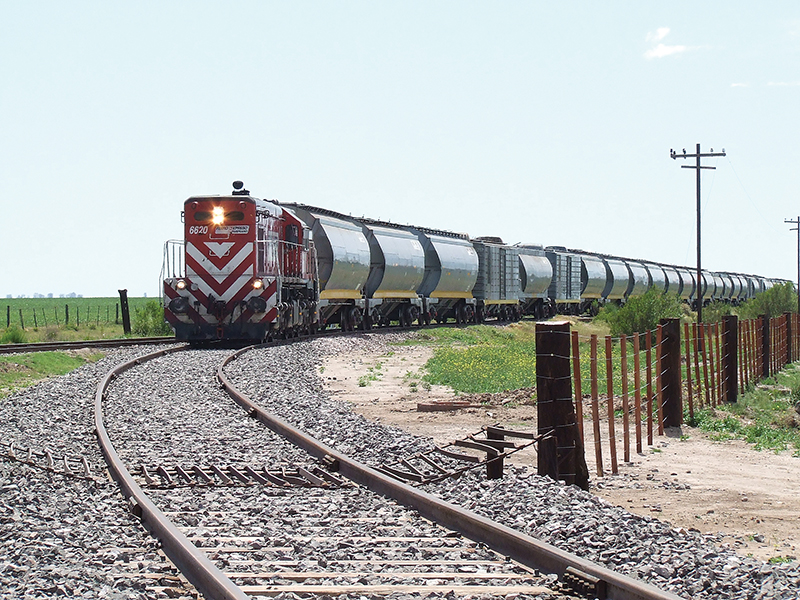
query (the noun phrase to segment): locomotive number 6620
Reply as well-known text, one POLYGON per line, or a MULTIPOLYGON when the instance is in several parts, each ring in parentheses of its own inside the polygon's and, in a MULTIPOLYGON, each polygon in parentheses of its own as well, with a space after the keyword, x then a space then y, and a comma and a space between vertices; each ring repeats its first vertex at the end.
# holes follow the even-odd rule
POLYGON ((192 235, 198 235, 207 234, 208 232, 208 226, 190 226, 189 230, 189 234, 192 235))

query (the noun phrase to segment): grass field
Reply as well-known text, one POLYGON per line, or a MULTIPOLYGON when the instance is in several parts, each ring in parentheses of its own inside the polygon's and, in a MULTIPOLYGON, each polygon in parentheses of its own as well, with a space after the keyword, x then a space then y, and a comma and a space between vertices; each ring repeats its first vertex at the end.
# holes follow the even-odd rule
MULTIPOLYGON (((427 372, 425 380, 432 384, 447 385, 461 393, 497 392, 536 386, 535 324, 528 322, 519 322, 501 328, 487 325, 472 326, 455 329, 451 328, 435 329, 419 333, 406 343, 436 347, 435 354, 426 366, 427 372)), ((598 380, 601 393, 605 392, 606 380, 606 366, 603 337, 608 334, 608 326, 601 322, 592 323, 577 321, 571 327, 580 334, 582 391, 587 394, 590 389, 590 350, 589 335, 598 334, 598 380)), ((616 393, 621 392, 620 369, 621 361, 619 343, 615 343, 612 353, 612 368, 616 393)), ((629 374, 633 372, 632 350, 628 351, 629 374)), ((632 388, 632 374, 630 378, 632 388)))
POLYGON ((7 396, 16 391, 34 384, 43 379, 54 376, 62 375, 89 362, 95 362, 103 356, 102 352, 88 355, 77 355, 60 352, 41 352, 11 356, 0 356, 0 398, 7 396))
POLYGON ((770 450, 776 452, 791 450, 794 457, 800 457, 800 415, 795 407, 800 407, 800 364, 794 362, 774 376, 766 379, 750 389, 740 396, 735 404, 723 404, 714 409, 696 410, 694 420, 689 423, 711 434, 712 439, 720 440, 733 439, 742 439, 754 445, 756 450, 770 450))
MULTIPOLYGON (((108 297, 106 298, 21 298, 0 300, 0 340, 4 343, 18 341, 21 335, 26 342, 49 341, 65 341, 95 339, 110 339, 123 337, 122 317, 119 297, 108 297)), ((147 303, 158 299, 137 297, 128 299, 130 313, 132 321, 137 309, 144 309, 147 303)))
MULTIPOLYGON (((461 393, 498 392, 536 386, 534 324, 523 322, 504 327, 482 326, 434 329, 419 332, 404 344, 434 347, 434 355, 428 362, 423 380, 433 384, 446 385, 461 393)), ((753 386, 733 404, 720 406, 715 409, 695 410, 695 418, 689 422, 687 405, 684 400, 684 418, 689 425, 696 426, 712 434, 712 438, 720 440, 738 438, 753 444, 756 450, 789 451, 800 458, 800 363, 793 363, 773 377, 753 386)), ((580 336, 582 394, 590 393, 590 334, 598 335, 598 390, 600 395, 606 394, 606 368, 604 336, 609 333, 604 323, 573 323, 580 336)), ((615 395, 621 394, 621 364, 619 343, 615 342, 612 353, 612 365, 615 395)), ((628 351, 629 393, 633 398, 633 353, 630 345, 628 351)))

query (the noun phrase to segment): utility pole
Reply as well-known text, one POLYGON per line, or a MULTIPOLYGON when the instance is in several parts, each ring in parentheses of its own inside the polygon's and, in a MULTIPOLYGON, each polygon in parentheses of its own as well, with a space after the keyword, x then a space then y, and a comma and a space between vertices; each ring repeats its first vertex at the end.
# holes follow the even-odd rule
POLYGON ((798 257, 797 261, 798 267, 798 285, 797 289, 798 297, 798 313, 800 313, 800 215, 796 220, 785 219, 784 222, 788 224, 792 224, 797 225, 797 227, 791 228, 790 231, 798 231, 798 238, 797 247, 798 257))
POLYGON ((701 158, 709 157, 726 156, 724 148, 721 153, 714 153, 712 147, 710 153, 701 153, 700 145, 698 142, 695 154, 687 154, 684 148, 680 154, 671 149, 669 154, 673 160, 677 158, 696 158, 696 166, 682 165, 682 168, 696 169, 696 188, 697 192, 696 205, 697 239, 697 277, 696 281, 697 317, 698 324, 702 322, 703 290, 702 284, 701 269, 701 169, 714 169, 717 167, 707 166, 701 166, 701 158))

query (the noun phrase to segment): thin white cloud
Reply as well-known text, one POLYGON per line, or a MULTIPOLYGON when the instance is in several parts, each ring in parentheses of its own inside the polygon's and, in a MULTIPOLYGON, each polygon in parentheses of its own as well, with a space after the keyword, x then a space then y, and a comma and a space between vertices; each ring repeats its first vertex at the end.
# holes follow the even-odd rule
POLYGON ((657 46, 645 52, 645 59, 661 58, 667 56, 684 52, 689 48, 683 45, 677 45, 671 46, 663 44, 658 44, 657 46))
POLYGON ((739 83, 733 83, 732 82, 731 87, 750 87, 750 85, 749 83, 741 82, 739 83))
POLYGON ((646 39, 649 42, 657 43, 656 45, 645 52, 645 58, 650 59, 663 57, 684 52, 689 48, 687 46, 679 45, 667 45, 661 42, 670 32, 670 27, 659 27, 654 34, 652 31, 647 34, 646 39))
POLYGON ((646 39, 648 41, 659 42, 664 39, 669 32, 670 32, 670 28, 666 27, 662 27, 657 29, 655 33, 649 32, 646 39))

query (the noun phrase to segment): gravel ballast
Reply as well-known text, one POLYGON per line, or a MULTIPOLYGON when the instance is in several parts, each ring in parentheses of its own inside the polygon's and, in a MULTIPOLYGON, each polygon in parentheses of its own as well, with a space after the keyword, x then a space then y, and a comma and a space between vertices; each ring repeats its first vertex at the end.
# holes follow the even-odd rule
MULTIPOLYGON (((800 596, 800 574, 797 563, 770 565, 717 546, 716 536, 675 528, 657 519, 637 516, 578 489, 542 478, 527 469, 508 467, 502 480, 487 481, 480 472, 425 488, 429 492, 578 555, 687 598, 721 599, 794 599, 800 596)), ((107 480, 91 481, 55 474, 4 457, 0 459, 0 598, 98 597, 119 598, 159 598, 169 594, 143 589, 124 575, 158 562, 157 547, 128 510, 115 485, 107 480)), ((129 465, 203 459, 249 463, 281 457, 287 464, 309 464, 309 458, 250 419, 218 388, 210 368, 226 354, 221 351, 193 351, 165 357, 152 365, 142 365, 116 381, 106 403, 108 430, 129 465), (169 397, 184 397, 187 403, 202 399, 205 407, 195 418, 179 406, 164 410, 163 381, 171 379, 176 388, 169 397), (136 407, 129 403, 126 388, 141 377, 150 404, 136 407), (202 445, 187 448, 186 439, 202 440, 202 445)), ((373 466, 429 448, 430 441, 355 415, 347 404, 329 399, 317 370, 323 355, 361 348, 379 355, 406 335, 394 333, 325 338, 248 352, 226 367, 232 382, 261 406, 337 449, 373 466)), ((98 363, 85 366, 68 375, 46 381, 0 401, 0 435, 18 447, 49 448, 53 455, 83 455, 95 476, 105 470, 93 431, 93 401, 98 380, 115 364, 153 350, 132 348, 116 351, 98 363)), ((207 493, 219 495, 215 501, 224 507, 237 500, 224 490, 195 492, 191 495, 169 491, 155 494, 168 506, 209 510, 207 493)), ((254 524, 267 516, 254 511, 254 524)), ((175 574, 162 560, 164 575, 175 574)), ((279 516, 291 523, 291 513, 279 516)))
POLYGON ((14 444, 20 459, 26 458, 19 448, 41 451, 48 449, 56 460, 64 455, 85 457, 95 480, 55 473, 3 456, 0 460, 0 599, 52 598, 101 598, 133 600, 170 597, 164 591, 179 573, 159 554, 157 542, 147 534, 136 517, 132 515, 116 484, 107 478, 104 464, 94 432, 94 402, 96 387, 103 375, 115 365, 153 350, 135 347, 112 352, 99 362, 86 365, 66 375, 45 381, 0 400, 0 435, 5 442, 14 444), (148 572, 157 586, 163 577, 162 591, 146 590, 141 578, 127 576, 135 572, 148 572))
MULTIPOLYGON (((523 469, 510 467, 502 480, 486 481, 479 472, 433 485, 427 491, 568 551, 686 598, 733 599, 796 599, 800 594, 800 570, 796 562, 774 566, 716 546, 717 536, 679 528, 653 518, 634 515, 573 486, 566 486, 523 469)), ((429 447, 430 442, 396 428, 370 422, 353 412, 346 403, 331 400, 326 393, 317 368, 323 355, 362 348, 366 352, 378 355, 388 350, 387 344, 403 338, 403 334, 376 335, 369 334, 353 337, 331 337, 306 343, 258 350, 245 354, 226 368, 234 384, 259 404, 338 450, 371 465, 378 465, 397 453, 409 454, 429 447), (299 372, 294 365, 304 365, 299 372)))

